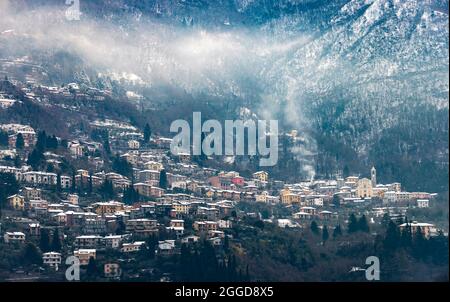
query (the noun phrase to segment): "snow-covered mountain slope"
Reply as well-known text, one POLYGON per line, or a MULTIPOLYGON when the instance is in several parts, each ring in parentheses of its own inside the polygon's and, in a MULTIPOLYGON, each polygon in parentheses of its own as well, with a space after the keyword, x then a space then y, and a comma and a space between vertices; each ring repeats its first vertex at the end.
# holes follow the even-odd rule
MULTIPOLYGON (((52 82, 76 79, 108 86, 110 81, 121 81, 128 91, 134 87, 150 102, 156 99, 164 99, 169 87, 195 98, 232 100, 237 108, 244 105, 263 118, 277 118, 285 129, 298 129, 306 143, 294 151, 303 164, 293 168, 309 177, 313 170, 319 175, 334 174, 347 168, 356 173, 373 164, 382 166, 378 172, 388 181, 396 177, 404 177, 404 181, 418 184, 405 175, 421 173, 424 169, 437 171, 434 178, 448 178, 448 116, 448 0, 271 0, 153 0, 149 1, 127 0, 112 0, 80 1, 81 21, 69 21, 64 17, 68 6, 57 0, 3 1, 0 14, 0 57, 7 60, 26 56, 31 62, 45 66, 52 82)), ((440 190, 446 190, 440 184, 435 186, 440 190)))

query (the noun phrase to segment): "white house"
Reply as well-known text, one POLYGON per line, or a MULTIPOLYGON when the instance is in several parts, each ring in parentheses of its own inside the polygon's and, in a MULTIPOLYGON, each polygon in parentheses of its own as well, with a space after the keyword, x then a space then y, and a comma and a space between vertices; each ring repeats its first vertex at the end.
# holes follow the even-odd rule
POLYGON ((61 253, 55 252, 46 252, 48 253, 44 253, 42 257, 43 259, 43 264, 47 265, 53 268, 55 268, 55 270, 58 270, 58 268, 61 264, 61 253))
POLYGON ((165 240, 163 241, 159 241, 158 244, 158 254, 163 255, 173 254, 172 253, 175 248, 175 240, 165 240))
POLYGON ((78 142, 70 142, 68 145, 69 150, 72 156, 75 157, 82 157, 83 155, 83 146, 78 142))
POLYGON ((429 206, 429 200, 427 199, 417 199, 417 207, 422 208, 428 208, 429 206))
POLYGON ((25 242, 25 234, 21 232, 6 232, 4 235, 4 242, 7 243, 12 243, 17 242, 21 243, 25 242))
POLYGON ((1 95, 0 98, 0 107, 1 109, 5 109, 10 107, 13 106, 16 101, 16 100, 9 99, 3 98, 1 95))
POLYGON ((124 243, 122 246, 122 247, 121 251, 125 253, 134 252, 139 251, 141 248, 145 243, 144 241, 135 241, 137 242, 129 243, 124 243))
POLYGON ((139 149, 140 145, 139 141, 135 140, 129 140, 128 143, 128 148, 131 149, 139 149))

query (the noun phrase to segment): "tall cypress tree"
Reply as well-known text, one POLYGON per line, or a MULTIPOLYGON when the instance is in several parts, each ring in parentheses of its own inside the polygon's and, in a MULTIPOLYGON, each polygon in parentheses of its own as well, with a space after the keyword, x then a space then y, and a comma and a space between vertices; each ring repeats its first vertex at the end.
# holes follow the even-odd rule
POLYGON ((20 133, 19 133, 16 138, 16 149, 21 150, 24 148, 24 139, 22 134, 20 133))
POLYGON ((8 133, 2 130, 0 130, 0 146, 8 146, 9 144, 9 138, 8 133))
POLYGON ((332 202, 335 207, 338 208, 340 207, 340 199, 339 195, 335 194, 333 196, 332 202))
POLYGON ((51 246, 51 250, 55 252, 60 252, 61 250, 61 243, 59 234, 59 230, 56 228, 53 234, 53 236, 51 246))
POLYGON ((71 190, 71 193, 75 193, 76 191, 76 178, 75 171, 73 171, 72 174, 71 190))
POLYGON ((112 182, 113 181, 105 180, 100 189, 100 191, 103 197, 109 199, 110 199, 114 198, 115 194, 114 189, 112 182))
POLYGON ((402 246, 408 248, 406 247, 411 247, 412 243, 412 233, 411 226, 406 217, 405 221, 406 225, 403 229, 401 233, 401 236, 400 241, 402 246))
POLYGON ((144 142, 147 143, 150 141, 151 135, 151 129, 148 123, 147 122, 144 128, 144 142))
POLYGON ((389 224, 391 220, 389 214, 387 213, 386 212, 383 216, 382 221, 381 223, 384 228, 387 229, 389 224))
POLYGON ((92 257, 90 257, 87 267, 86 272, 86 274, 89 280, 95 280, 99 275, 99 269, 98 269, 96 260, 92 257))
POLYGON ((35 264, 39 265, 42 264, 42 257, 40 252, 38 248, 32 243, 27 243, 25 247, 23 248, 21 258, 23 264, 26 265, 35 264))
POLYGON ((358 230, 364 232, 368 232, 370 231, 368 223, 365 215, 363 215, 359 218, 358 223, 358 230))
POLYGON ((40 236, 40 241, 39 245, 42 252, 49 252, 50 250, 50 241, 49 234, 47 229, 41 229, 40 236))
POLYGON ((357 232, 359 228, 358 225, 358 221, 354 213, 352 213, 349 218, 348 229, 348 233, 352 233, 357 232))
POLYGON ((342 226, 338 225, 334 228, 333 233, 333 238, 336 238, 342 235, 342 232, 341 227, 342 226))
POLYGON ((427 240, 421 228, 419 227, 418 226, 414 234, 413 246, 414 248, 414 256, 418 259, 423 259, 427 257, 427 240))
POLYGON ((310 228, 313 234, 319 234, 319 229, 317 223, 313 220, 311 223, 310 228))
POLYGON ((41 165, 45 162, 45 157, 41 149, 35 148, 29 155, 27 160, 27 164, 31 166, 35 170, 39 170, 41 165))
POLYGON ((109 139, 109 134, 107 134, 105 140, 104 138, 103 146, 104 150, 108 156, 109 155, 111 154, 111 149, 109 139))
POLYGON ((44 152, 47 146, 47 136, 45 131, 40 131, 38 134, 36 145, 36 149, 41 152, 44 152))
POLYGON ((165 170, 164 169, 160 171, 160 174, 159 187, 163 189, 167 189, 167 174, 165 170))
POLYGON ((390 221, 387 229, 384 241, 384 246, 387 251, 393 251, 398 248, 400 239, 400 234, 397 225, 392 221, 390 221))
POLYGON ((329 236, 328 229, 326 225, 324 225, 322 231, 322 238, 323 242, 326 242, 328 240, 329 236))
POLYGON ((57 192, 61 192, 62 191, 61 184, 61 174, 59 173, 57 173, 57 177, 56 190, 57 192))

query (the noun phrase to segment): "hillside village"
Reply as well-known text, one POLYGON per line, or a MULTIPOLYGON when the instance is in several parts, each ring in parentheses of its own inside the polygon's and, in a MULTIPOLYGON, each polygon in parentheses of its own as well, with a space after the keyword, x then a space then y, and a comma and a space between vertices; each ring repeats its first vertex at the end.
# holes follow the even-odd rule
MULTIPOLYGON (((13 123, 0 123, 0 173, 2 190, 0 231, 4 247, 11 246, 41 258, 29 263, 38 266, 30 272, 20 265, 9 267, 10 275, 2 278, 18 280, 29 278, 44 279, 63 278, 67 256, 78 256, 81 266, 92 274, 93 266, 97 268, 96 277, 114 280, 131 280, 150 275, 157 281, 170 281, 176 277, 168 273, 127 269, 136 257, 147 255, 161 259, 182 254, 185 247, 207 242, 220 255, 231 246, 240 247, 240 239, 233 237, 232 229, 237 226, 244 227, 251 221, 303 232, 315 224, 321 229, 348 225, 351 215, 362 215, 374 236, 385 218, 395 222, 399 231, 408 228, 414 233, 421 232, 425 238, 448 235, 445 226, 429 220, 408 220, 407 214, 410 209, 422 210, 433 206, 439 195, 431 192, 405 192, 400 182, 383 184, 377 179, 376 162, 366 176, 352 175, 335 179, 311 179, 288 183, 275 179, 266 171, 253 171, 251 176, 245 177, 232 170, 225 171, 203 165, 203 159, 185 154, 175 156, 170 153, 171 139, 153 133, 148 125, 142 130, 127 122, 105 118, 97 118, 90 121, 90 135, 81 131, 72 133, 67 137, 59 137, 27 124, 13 123)), ((81 90, 77 84, 69 84, 64 87, 46 87, 30 84, 26 87, 15 83, 22 91, 27 100, 40 105, 53 104, 52 97, 82 99, 89 102, 103 102, 112 93, 94 89, 81 90)), ((23 101, 5 91, 0 91, 0 110, 9 110, 23 101)), ((226 256, 217 256, 229 266, 232 260, 226 256)), ((296 139, 294 131, 289 137, 296 139)))

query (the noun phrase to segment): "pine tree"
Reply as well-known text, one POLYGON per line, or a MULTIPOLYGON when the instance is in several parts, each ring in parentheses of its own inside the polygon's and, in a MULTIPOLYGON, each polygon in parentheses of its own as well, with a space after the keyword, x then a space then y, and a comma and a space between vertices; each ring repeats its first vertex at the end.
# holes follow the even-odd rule
POLYGON ((334 228, 333 233, 333 238, 336 238, 342 235, 342 232, 341 227, 342 226, 338 225, 334 228))
POLYGON ((125 176, 129 177, 132 175, 133 171, 132 165, 125 159, 116 154, 116 155, 113 160, 112 167, 113 170, 118 173, 125 176))
POLYGON ((61 192, 62 191, 61 184, 61 174, 59 173, 57 173, 57 177, 56 190, 57 192, 61 192))
POLYGON ((17 155, 14 159, 14 166, 17 168, 21 167, 22 163, 21 159, 19 155, 17 155))
POLYGON ((73 171, 72 174, 71 190, 71 193, 75 193, 76 191, 76 178, 75 171, 73 171))
POLYGON ((107 155, 111 154, 111 149, 109 139, 109 134, 107 134, 106 138, 104 140, 103 146, 104 150, 107 155))
POLYGON ((358 225, 358 221, 354 213, 352 213, 349 218, 348 229, 348 233, 353 233, 358 231, 359 229, 358 225))
POLYGON ((148 123, 147 122, 144 128, 144 142, 147 143, 150 141, 151 135, 151 129, 148 123))
POLYGON ((322 238, 323 242, 326 242, 328 240, 329 236, 328 229, 326 225, 324 225, 322 231, 322 238))
POLYGON ((359 218, 358 223, 358 230, 364 232, 368 232, 370 231, 368 223, 365 215, 363 215, 359 218))
POLYGON ((386 212, 383 216, 382 221, 381 223, 384 228, 387 229, 389 224, 391 220, 389 214, 387 213, 386 212))
POLYGON ((311 223, 310 228, 313 234, 319 234, 319 229, 317 223, 313 220, 311 223))
POLYGON ((115 194, 113 185, 111 181, 107 180, 105 180, 100 189, 100 191, 103 197, 107 199, 111 199, 114 198, 115 194))
POLYGON ((227 252, 229 251, 229 239, 228 235, 225 235, 223 249, 224 247, 224 251, 227 252))
POLYGON ((122 201, 126 204, 132 204, 133 202, 133 188, 130 186, 128 186, 128 187, 124 189, 122 201))
POLYGON ((400 237, 401 236, 400 240, 402 246, 407 248, 411 246, 412 244, 412 233, 411 226, 406 217, 405 222, 406 224, 404 228, 402 229, 401 233, 400 237))
POLYGON ((39 244, 41 251, 45 252, 49 252, 50 250, 50 241, 49 234, 47 229, 41 229, 40 236, 40 242, 39 244))
POLYGON ((86 272, 86 274, 89 280, 95 280, 98 276, 99 273, 96 260, 92 257, 90 257, 87 267, 86 272))
POLYGON ((9 144, 9 137, 8 133, 0 129, 0 146, 8 146, 9 144))
POLYGON ((350 171, 348 166, 346 164, 343 169, 343 174, 344 178, 348 177, 350 175, 350 171))
POLYGON ((167 175, 165 170, 164 169, 160 171, 160 174, 159 187, 163 189, 167 189, 167 175))
POLYGON ((338 208, 340 207, 340 198, 336 193, 335 195, 334 193, 332 202, 335 207, 338 208))
POLYGON ((23 149, 25 144, 24 141, 23 135, 20 133, 19 133, 16 138, 16 149, 21 150, 23 149))
POLYGON ((16 179, 13 173, 1 173, 0 171, 0 206, 2 206, 6 201, 7 197, 16 194, 19 190, 19 184, 16 179))
POLYGON ((156 247, 158 243, 157 237, 153 235, 149 237, 148 237, 146 241, 146 244, 148 248, 148 257, 149 259, 153 259, 155 257, 155 253, 156 247))
POLYGON ((247 263, 246 268, 246 275, 245 280, 246 282, 250 282, 251 280, 251 279, 249 271, 249 266, 247 263))
POLYGON ((22 263, 25 265, 35 264, 38 265, 42 264, 42 257, 40 252, 38 248, 32 243, 27 243, 25 247, 23 248, 22 253, 22 263))
POLYGON ((414 248, 414 256, 418 259, 424 259, 427 255, 427 239, 426 239, 422 230, 419 226, 417 228, 414 234, 413 246, 414 248))
POLYGON ((47 146, 47 136, 45 131, 40 131, 38 134, 36 145, 36 149, 42 153, 44 152, 47 146))
POLYGON ((60 252, 61 250, 61 243, 59 235, 59 230, 56 228, 53 234, 53 237, 51 245, 51 250, 55 252, 60 252))
POLYGON ((121 235, 125 233, 126 229, 125 223, 121 220, 120 220, 117 222, 116 235, 121 235))
POLYGON ((54 149, 54 150, 58 148, 58 141, 55 135, 51 136, 48 136, 46 140, 46 147, 49 149, 54 149))
POLYGON ((439 265, 448 265, 449 257, 449 244, 448 237, 444 235, 443 231, 441 229, 438 233, 438 236, 431 237, 428 241, 429 247, 429 255, 431 258, 433 263, 439 265))
POLYGON ((399 246, 400 236, 399 232, 398 227, 393 221, 390 221, 387 229, 384 241, 384 246, 387 251, 394 251, 399 246))
POLYGON ((191 269, 192 263, 191 265, 192 260, 192 256, 190 250, 186 244, 182 244, 180 253, 180 257, 179 272, 181 280, 182 281, 186 282, 187 281, 192 281, 191 278, 191 269))
POLYGON ((45 162, 45 157, 42 151, 42 150, 35 148, 29 155, 28 157, 27 164, 31 166, 35 170, 39 170, 41 165, 45 162))
POLYGON ((8 133, 2 130, 0 130, 0 146, 8 146, 9 144, 9 138, 8 133))

